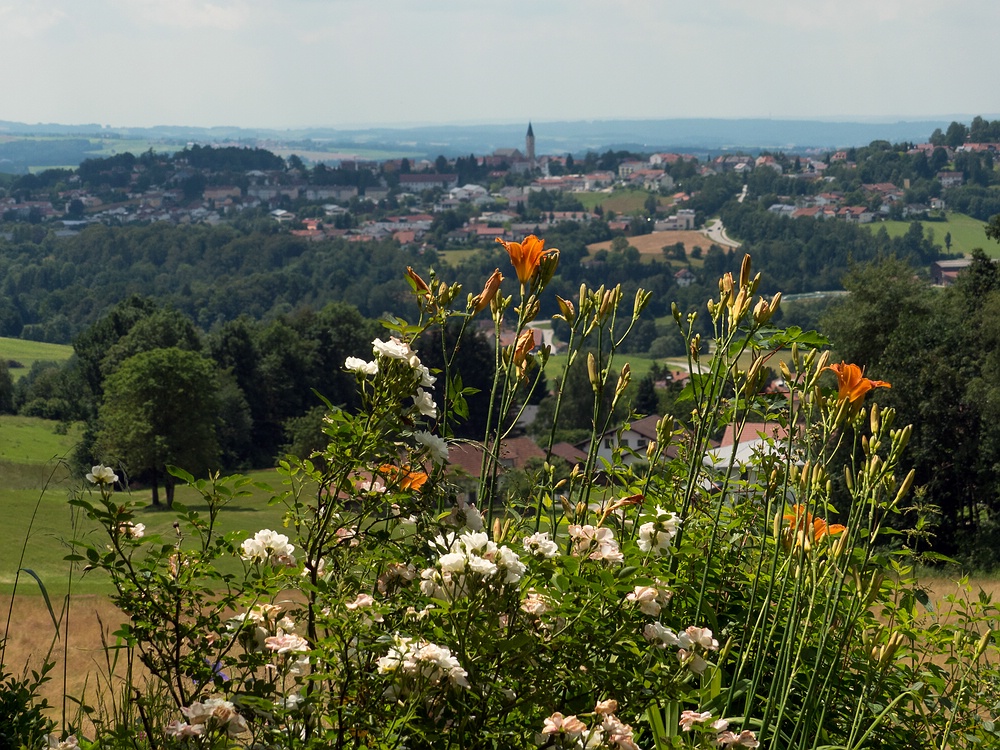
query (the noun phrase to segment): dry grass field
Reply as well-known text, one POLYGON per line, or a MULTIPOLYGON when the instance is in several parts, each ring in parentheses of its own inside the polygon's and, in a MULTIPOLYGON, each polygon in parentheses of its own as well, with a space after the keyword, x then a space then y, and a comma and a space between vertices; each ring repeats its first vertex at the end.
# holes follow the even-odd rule
MULTIPOLYGON (((6 671, 16 676, 41 668, 47 657, 57 665, 50 674, 51 680, 42 686, 40 693, 51 704, 50 715, 57 719, 61 717, 64 689, 68 695, 94 702, 98 691, 107 687, 107 669, 102 642, 115 643, 112 634, 122 622, 122 615, 105 595, 82 595, 73 597, 68 624, 64 621, 60 627, 60 638, 56 637, 54 626, 42 595, 17 595, 14 601, 5 656, 6 671)), ((0 594, 0 613, 6 623, 12 597, 0 594)), ((58 618, 64 603, 64 599, 54 599, 52 603, 58 618)), ((76 704, 69 702, 67 711, 70 717, 75 716, 76 704)))
MULTIPOLYGON (((691 250, 695 247, 701 247, 703 252, 707 251, 714 241, 701 231, 687 230, 685 231, 670 231, 654 232, 650 234, 628 237, 629 244, 637 248, 642 255, 648 255, 663 258, 662 247, 671 247, 680 242, 684 244, 686 252, 690 255, 691 250)), ((601 249, 610 249, 611 241, 589 244, 588 251, 592 254, 601 249)))

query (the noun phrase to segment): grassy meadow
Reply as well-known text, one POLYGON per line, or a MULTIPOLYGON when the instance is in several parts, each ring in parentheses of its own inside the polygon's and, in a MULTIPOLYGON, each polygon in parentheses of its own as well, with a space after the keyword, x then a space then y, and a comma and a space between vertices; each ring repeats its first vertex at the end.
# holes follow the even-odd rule
MULTIPOLYGON (((591 211, 599 205, 606 211, 610 210, 618 214, 629 215, 643 210, 645 202, 650 194, 646 190, 630 189, 607 192, 583 192, 573 193, 573 197, 577 198, 583 205, 586 210, 591 211)), ((658 202, 661 208, 672 206, 672 198, 660 196, 658 202)))
MULTIPOLYGON (((948 212, 946 221, 941 222, 933 221, 920 222, 924 228, 933 230, 934 242, 943 248, 945 235, 950 232, 952 240, 950 252, 959 252, 968 255, 974 248, 981 248, 991 257, 1000 257, 1000 246, 986 238, 984 230, 986 223, 963 214, 948 212)), ((863 225, 876 232, 884 227, 891 237, 902 236, 908 231, 911 221, 886 221, 863 225)))
POLYGON ((27 373, 35 361, 48 361, 63 362, 69 359, 73 353, 73 348, 69 345, 53 344, 12 338, 0 337, 0 360, 20 363, 21 367, 11 367, 10 371, 15 381, 27 373))

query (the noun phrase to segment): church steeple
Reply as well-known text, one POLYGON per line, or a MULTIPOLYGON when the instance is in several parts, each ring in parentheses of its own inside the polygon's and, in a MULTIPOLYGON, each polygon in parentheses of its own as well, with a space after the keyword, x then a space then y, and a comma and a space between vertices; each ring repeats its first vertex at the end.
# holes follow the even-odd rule
POLYGON ((530 164, 531 168, 534 168, 536 159, 535 152, 535 138, 530 120, 529 123, 525 140, 526 150, 526 156, 530 164))

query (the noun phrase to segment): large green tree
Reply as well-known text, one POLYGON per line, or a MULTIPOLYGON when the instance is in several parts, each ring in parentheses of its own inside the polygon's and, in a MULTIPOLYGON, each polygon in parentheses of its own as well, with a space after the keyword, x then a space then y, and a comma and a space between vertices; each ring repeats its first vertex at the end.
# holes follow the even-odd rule
POLYGON ((141 352, 125 360, 104 383, 104 396, 100 407, 95 452, 106 463, 122 466, 131 476, 148 480, 152 488, 154 505, 160 505, 159 484, 164 483, 168 508, 173 504, 174 479, 166 470, 168 465, 177 465, 196 475, 217 467, 219 447, 217 433, 219 417, 215 366, 212 361, 197 353, 172 347, 141 352))

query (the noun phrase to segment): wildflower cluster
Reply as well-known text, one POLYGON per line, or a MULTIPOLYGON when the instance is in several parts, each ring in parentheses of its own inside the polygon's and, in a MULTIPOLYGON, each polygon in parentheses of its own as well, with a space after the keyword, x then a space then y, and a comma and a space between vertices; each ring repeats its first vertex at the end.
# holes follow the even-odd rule
POLYGON ((646 624, 643 634, 647 641, 661 648, 676 647, 678 660, 696 674, 704 674, 709 664, 702 655, 707 652, 718 650, 719 644, 710 629, 690 626, 679 634, 657 622, 646 624))
POLYGON ((279 566, 294 566, 296 563, 294 555, 295 546, 290 544, 287 536, 268 529, 264 529, 257 532, 253 538, 245 540, 241 546, 241 557, 245 560, 257 563, 279 566))
POLYGON ((422 571, 420 589, 426 596, 452 601, 469 595, 483 586, 517 584, 527 569, 516 553, 507 546, 497 546, 486 533, 473 531, 456 535, 450 538, 439 536, 433 541, 433 546, 442 552, 434 566, 422 571))
POLYGON ((468 674, 448 648, 409 637, 395 635, 392 640, 388 654, 378 659, 377 665, 379 673, 393 677, 396 681, 388 689, 388 695, 397 698, 402 698, 408 695, 411 690, 450 686, 462 688, 469 688, 468 674))
POLYGON ((594 722, 590 727, 575 715, 564 716, 561 712, 555 712, 545 719, 541 732, 536 735, 536 743, 544 748, 578 748, 584 750, 600 748, 627 750, 641 750, 634 739, 632 727, 619 719, 615 714, 618 709, 618 702, 612 699, 598 702, 593 712, 594 722))
POLYGON ((180 709, 187 721, 174 720, 166 727, 166 735, 173 737, 199 737, 213 731, 218 731, 230 737, 235 737, 247 732, 249 727, 244 717, 240 715, 232 702, 215 698, 209 698, 202 702, 196 702, 180 709))

